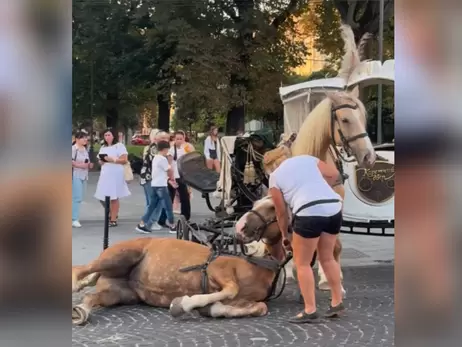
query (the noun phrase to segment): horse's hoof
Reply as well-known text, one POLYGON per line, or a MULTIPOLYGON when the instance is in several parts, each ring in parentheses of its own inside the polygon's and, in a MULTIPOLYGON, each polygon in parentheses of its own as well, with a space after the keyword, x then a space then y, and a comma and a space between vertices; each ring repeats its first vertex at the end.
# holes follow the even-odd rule
POLYGON ((262 302, 260 302, 256 304, 255 310, 252 316, 259 317, 264 316, 268 314, 268 308, 266 304, 262 302))
POLYGON ((81 325, 87 322, 89 317, 89 313, 85 308, 83 305, 77 305, 72 308, 72 323, 75 325, 81 325))
POLYGON ((178 297, 174 299, 173 299, 170 305, 169 311, 172 316, 174 318, 182 316, 185 312, 182 305, 182 297, 178 297))

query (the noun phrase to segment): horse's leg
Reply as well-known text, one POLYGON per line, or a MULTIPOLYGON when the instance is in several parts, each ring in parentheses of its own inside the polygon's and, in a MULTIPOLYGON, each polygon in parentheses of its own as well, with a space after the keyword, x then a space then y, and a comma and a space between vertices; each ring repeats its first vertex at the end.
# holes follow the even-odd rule
POLYGON ((99 257, 99 258, 87 265, 79 266, 74 266, 72 269, 72 291, 77 292, 86 286, 83 282, 94 282, 97 275, 89 278, 88 276, 97 273, 106 277, 118 278, 122 278, 130 273, 131 269, 143 258, 143 247, 145 243, 139 242, 141 240, 134 240, 112 246, 104 251, 99 257))
POLYGON ((223 272, 218 276, 214 276, 214 280, 222 289, 221 291, 209 294, 202 294, 190 296, 176 297, 178 298, 173 299, 170 305, 170 312, 173 317, 177 317, 187 312, 190 312, 194 309, 200 308, 221 301, 234 299, 239 291, 239 287, 235 278, 235 276, 231 275, 226 276, 223 272))
POLYGON ((121 304, 136 304, 139 300, 135 292, 131 289, 129 287, 125 280, 103 279, 104 284, 100 286, 101 280, 98 284, 98 288, 96 292, 85 295, 81 304, 73 306, 72 311, 72 324, 79 325, 86 323, 92 310, 97 307, 108 307, 121 304))
MULTIPOLYGON (((80 280, 78 280, 75 286, 73 284, 73 292, 77 292, 81 290, 86 287, 90 287, 95 286, 101 274, 96 272, 89 275, 80 280)), ((75 268, 76 268, 80 266, 76 266, 75 268)), ((73 271, 74 273, 74 269, 73 267, 73 271)))
POLYGON ((220 302, 216 302, 212 304, 198 309, 197 310, 201 315, 206 317, 221 318, 233 318, 250 316, 257 317, 263 316, 267 314, 268 308, 266 304, 262 302, 249 302, 242 304, 236 305, 232 303, 224 304, 220 302))

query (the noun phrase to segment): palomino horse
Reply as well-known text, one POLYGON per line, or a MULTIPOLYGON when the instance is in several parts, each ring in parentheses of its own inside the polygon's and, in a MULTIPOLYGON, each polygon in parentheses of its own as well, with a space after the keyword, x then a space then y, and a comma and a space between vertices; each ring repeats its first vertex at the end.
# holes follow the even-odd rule
MULTIPOLYGON (((311 155, 337 166, 342 174, 341 161, 344 155, 337 150, 337 146, 342 146, 347 155, 354 156, 359 166, 370 167, 374 164, 376 156, 371 142, 365 129, 366 125, 366 112, 363 103, 358 99, 359 93, 357 87, 351 91, 331 92, 326 93, 326 98, 312 110, 303 123, 295 139, 291 138, 282 148, 277 148, 275 154, 282 157, 268 160, 264 169, 268 173, 274 171, 283 159, 290 156, 305 155, 311 155)), ((345 53, 339 75, 347 80, 356 67, 360 64, 360 55, 354 39, 354 35, 350 27, 342 24, 342 35, 345 45, 345 53)), ((320 277, 319 288, 324 290, 329 289, 326 278, 320 265, 319 272, 320 277)), ((342 247, 339 238, 334 251, 334 257, 339 263, 342 247)), ((345 194, 343 185, 341 180, 334 189, 343 199, 345 194)), ((364 46, 364 41, 371 36, 366 35, 358 46, 364 46)), ((271 152, 267 152, 266 157, 271 158, 271 152)), ((244 214, 243 219, 249 216, 244 214)))
MULTIPOLYGON (((182 240, 155 238, 139 238, 118 243, 106 249, 98 258, 87 265, 72 267, 72 291, 77 292, 85 287, 96 285, 96 291, 85 295, 81 304, 74 306, 72 312, 72 320, 74 324, 82 324, 87 321, 92 310, 97 307, 107 307, 124 304, 128 305, 142 302, 152 306, 170 308, 170 313, 175 317, 194 310, 205 316, 221 317, 262 316, 269 310, 263 301, 270 296, 278 277, 276 275, 283 264, 271 259, 259 259, 217 254, 204 245, 182 240)), ((263 237, 271 239, 269 232, 264 231, 263 237)))

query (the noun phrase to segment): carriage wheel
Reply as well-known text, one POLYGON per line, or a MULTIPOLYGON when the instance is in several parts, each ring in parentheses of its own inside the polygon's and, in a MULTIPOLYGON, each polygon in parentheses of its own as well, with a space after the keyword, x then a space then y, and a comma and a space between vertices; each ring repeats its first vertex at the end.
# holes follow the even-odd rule
POLYGON ((183 215, 180 215, 179 220, 178 218, 176 229, 176 233, 177 239, 182 239, 188 241, 190 241, 190 232, 188 223, 183 215))

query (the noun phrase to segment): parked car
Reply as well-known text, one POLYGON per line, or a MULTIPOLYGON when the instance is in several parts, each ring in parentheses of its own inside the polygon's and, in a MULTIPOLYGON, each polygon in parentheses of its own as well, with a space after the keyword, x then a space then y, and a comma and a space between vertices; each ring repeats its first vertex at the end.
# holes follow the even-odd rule
POLYGON ((150 143, 149 135, 134 135, 131 140, 131 144, 134 145, 141 145, 146 146, 144 145, 149 145, 150 143))

